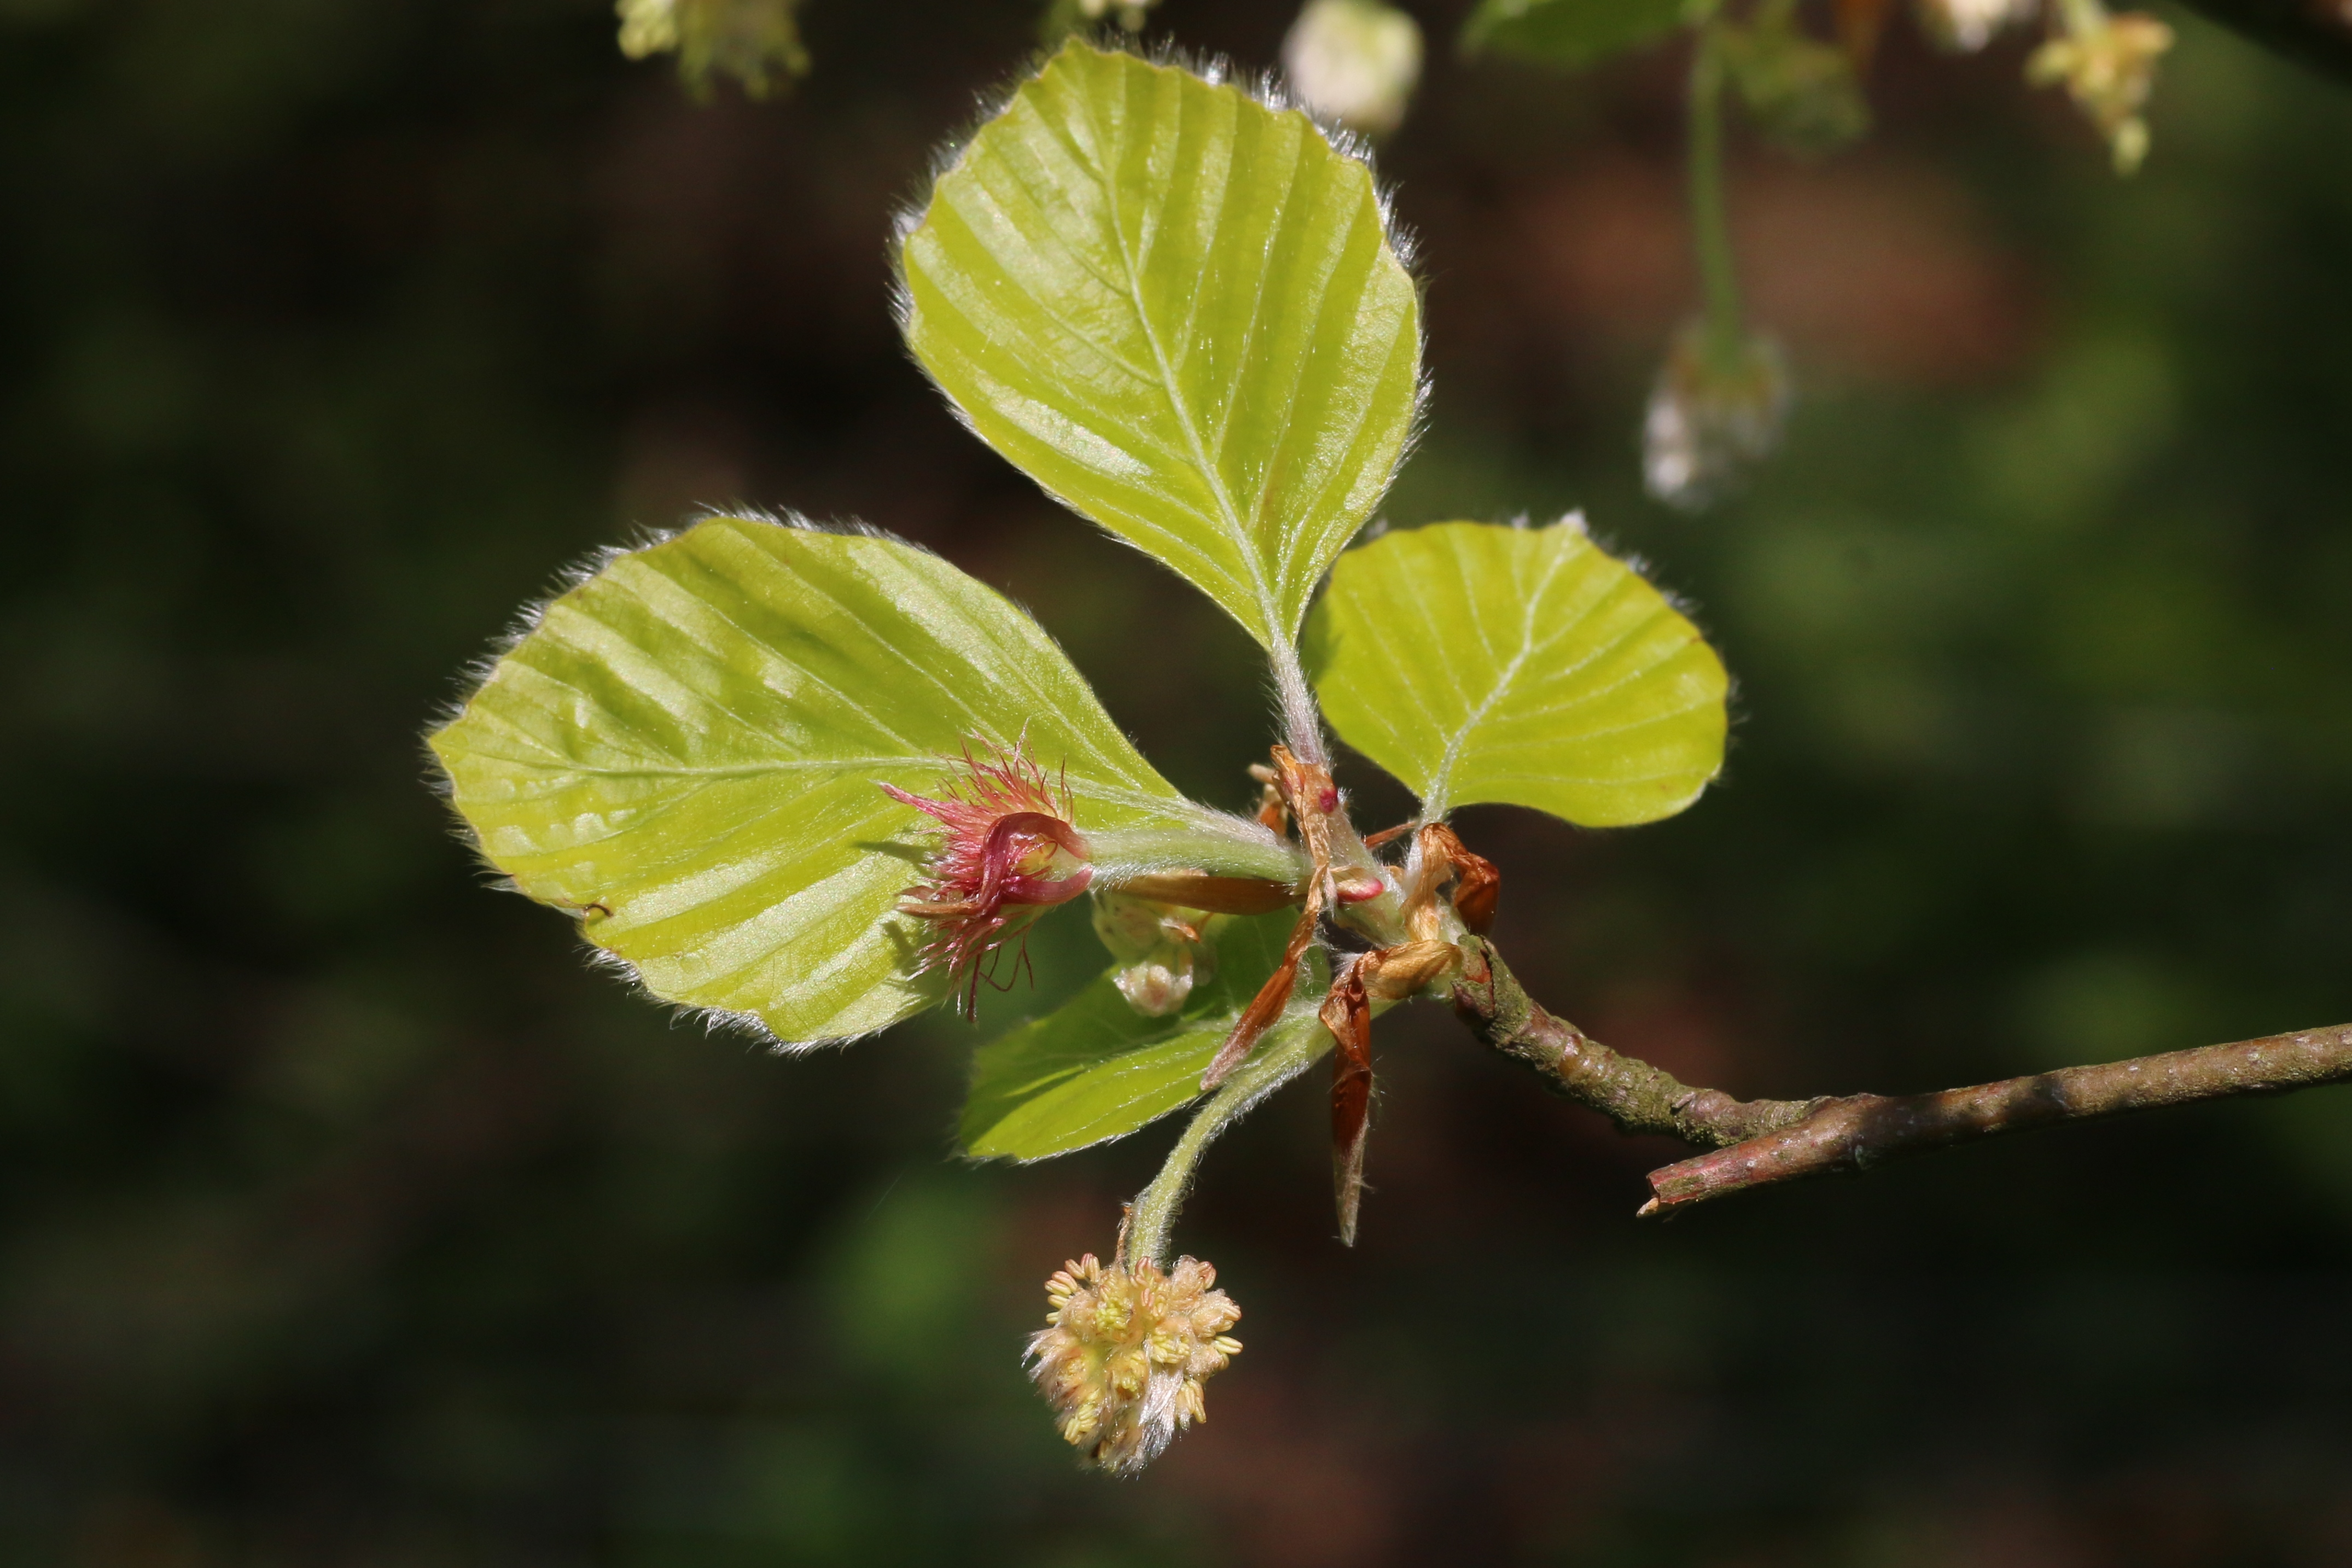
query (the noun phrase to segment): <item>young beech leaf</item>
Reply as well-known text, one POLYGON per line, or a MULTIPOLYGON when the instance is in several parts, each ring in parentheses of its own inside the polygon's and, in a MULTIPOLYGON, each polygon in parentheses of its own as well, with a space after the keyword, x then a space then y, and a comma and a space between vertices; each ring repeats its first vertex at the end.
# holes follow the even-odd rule
POLYGON ((1591 544, 1576 517, 1540 530, 1459 521, 1391 534, 1340 558, 1309 631, 1309 656, 1328 718, 1340 737, 1419 792, 1429 821, 1466 803, 1495 802, 1530 806, 1587 826, 1621 826, 1668 817, 1690 804, 1720 768, 1727 727, 1725 669, 1696 629, 1640 576, 1591 544))
POLYGON ((1416 410, 1420 344, 1416 289, 1391 245, 1369 170, 1333 147, 1304 114, 1269 109, 1235 87, 1072 41, 961 149, 901 238, 902 326, 913 351, 979 434, 1059 499, 1188 577, 1268 647, 1290 642, 1320 574, 1370 514, 1397 462, 1416 410))
POLYGON ((1657 42, 1684 23, 1685 0, 1483 0, 1465 23, 1461 39, 1467 52, 1491 52, 1569 68, 1583 68, 1657 42))
POLYGON ((1023 611, 944 560, 896 539, 716 517, 657 545, 620 555, 550 605, 431 743, 485 857, 528 895, 577 915, 593 944, 629 965, 648 991, 671 1001, 754 1019, 788 1043, 851 1037, 882 1028, 943 998, 945 977, 918 971, 925 932, 897 908, 936 835, 928 819, 883 793, 881 782, 927 793, 974 737, 1024 747, 1057 787, 1066 779, 1079 831, 1186 827, 1202 816, 1139 756, 1064 654, 1023 611))
MULTIPOLYGON (((1124 1135, 1198 1096, 1202 1073, 1229 1034, 1234 1020, 1278 962, 1296 914, 1286 910, 1261 916, 1217 918, 1208 933, 1218 953, 1214 978, 1197 987, 1184 1009, 1174 1017, 1148 1018, 1129 1004, 1108 970, 1059 1009, 1014 1030, 975 1052, 973 1082, 961 1117, 961 1140, 972 1156, 1035 1160, 1124 1135)), ((1277 1031, 1311 1031, 1321 1036, 1318 1048, 1298 1059, 1300 1068, 1330 1046, 1315 1016, 1321 988, 1304 985, 1277 1031)))

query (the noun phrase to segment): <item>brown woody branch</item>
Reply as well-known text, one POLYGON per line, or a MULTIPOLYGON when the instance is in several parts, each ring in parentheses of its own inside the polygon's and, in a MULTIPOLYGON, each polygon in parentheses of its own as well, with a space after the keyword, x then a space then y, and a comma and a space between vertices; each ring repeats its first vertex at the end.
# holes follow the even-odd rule
POLYGON ((1622 1132, 1666 1134, 1715 1151, 1651 1172, 1652 1198, 1639 1213, 1664 1218, 1701 1202, 1765 1185, 1822 1175, 1859 1172, 1883 1163, 2001 1134, 2206 1100, 2281 1092, 2352 1079, 2352 1024, 2049 1072, 1932 1093, 1894 1097, 1868 1094, 1801 1101, 1738 1101, 1718 1091, 1689 1088, 1658 1069, 1600 1045, 1529 998, 1490 945, 1472 937, 1466 971, 1453 992, 1456 1012, 1483 1042, 1538 1071, 1554 1090, 1611 1117, 1622 1132))
POLYGON ((1802 1122, 1827 1100, 1738 1102, 1720 1091, 1690 1088, 1652 1064, 1621 1055, 1552 1015, 1528 997, 1489 942, 1471 936, 1460 944, 1466 956, 1465 973, 1453 988, 1455 1012, 1484 1043, 1539 1073, 1555 1091, 1611 1118, 1622 1133, 1664 1134, 1711 1148, 1733 1145, 1802 1122))

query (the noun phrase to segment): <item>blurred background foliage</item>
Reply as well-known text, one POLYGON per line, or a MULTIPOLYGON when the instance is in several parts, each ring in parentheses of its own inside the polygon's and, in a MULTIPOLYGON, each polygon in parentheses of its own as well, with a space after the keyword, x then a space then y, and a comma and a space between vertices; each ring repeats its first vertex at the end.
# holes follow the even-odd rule
MULTIPOLYGON (((861 517, 935 547, 1034 608, 1172 779, 1237 805, 1265 727, 1250 650, 1194 593, 1058 511, 958 428, 899 348, 886 308, 889 213, 1035 36, 1031 0, 805 7, 813 73, 782 101, 693 103, 665 66, 625 62, 595 0, 10 0, 0 5, 0 389, 12 546, 0 589, 0 1558, 101 1568, 216 1565, 1549 1563, 1692 1568, 2336 1564, 2352 1560, 2352 1099, 2343 1089, 2052 1134, 1640 1227, 1638 1173, 1673 1151, 1622 1140, 1473 1051, 1441 1012, 1386 1024, 1363 1244, 1333 1244, 1318 1093, 1293 1089, 1215 1151, 1180 1239, 1216 1262, 1248 1315, 1207 1426, 1133 1485, 1077 1475, 1016 1364, 1051 1268, 1109 1238, 1169 1132, 1025 1170, 946 1160, 971 1032, 946 1019, 796 1061, 680 1026, 585 966, 564 923, 482 883, 428 790, 417 737, 472 659, 562 563, 709 501, 861 517)), ((1739 504, 1692 521, 1642 497, 1633 437, 1654 355, 1692 294, 1678 204, 1679 73, 1670 57, 1574 81, 1441 50, 1383 165, 1423 245, 1436 400, 1388 513, 1399 524, 1576 507, 1694 601, 1742 685, 1729 775, 1685 818, 1615 835, 1480 808, 1462 826, 1507 872, 1500 939, 1537 993, 1612 1043, 1743 1093, 1912 1089, 2352 1017, 2352 98, 2179 14, 2152 162, 2124 185, 2060 101, 2017 87, 2022 40, 1958 63, 1892 39, 1867 149, 1819 167, 1740 152, 1734 209, 1757 319, 1787 340, 1804 388, 1787 450, 1739 504)), ((1256 69, 1275 60, 1286 7, 1169 0, 1153 23, 1256 69)), ((1101 961, 1077 913, 1038 936, 1039 989, 998 999, 998 1021, 1048 1004, 1101 961)), ((1370 818, 1402 807, 1358 765, 1370 818)))

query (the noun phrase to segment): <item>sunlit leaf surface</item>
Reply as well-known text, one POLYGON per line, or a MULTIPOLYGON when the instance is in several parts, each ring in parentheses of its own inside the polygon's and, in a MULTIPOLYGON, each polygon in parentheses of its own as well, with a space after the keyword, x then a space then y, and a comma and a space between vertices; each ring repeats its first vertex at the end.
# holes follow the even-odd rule
POLYGON ((1640 576, 1594 546, 1574 518, 1539 530, 1459 521, 1389 535, 1340 558, 1309 632, 1310 656, 1329 721, 1343 739, 1413 788, 1432 820, 1460 805, 1492 801, 1533 807, 1587 826, 1629 825, 1670 815, 1688 805, 1720 768, 1727 727, 1725 669, 1696 629, 1640 576))
POLYGON ((1463 39, 1465 49, 1508 55, 1565 68, 1584 68, 1658 41, 1684 23, 1684 0, 1483 0, 1464 26, 1463 39))
MULTIPOLYGON (((1216 977, 1198 988, 1181 1015, 1149 1019, 1131 1009, 1106 972, 1057 1011, 1015 1029, 976 1052, 973 1084, 961 1118, 961 1140, 971 1155, 1033 1160, 1067 1152, 1129 1133, 1198 1096, 1200 1078, 1240 1012, 1278 961, 1296 914, 1284 910, 1268 915, 1222 918, 1212 934, 1219 955, 1216 977)), ((1316 1030, 1314 988, 1304 984, 1287 1016, 1256 1050, 1268 1057, 1295 1030, 1316 1030)))
POLYGON ((1195 812, 1141 759, 1060 651, 1024 612, 943 559, 893 539, 718 517, 661 544, 620 556, 552 603, 432 743, 486 857, 530 896, 574 914, 596 946, 626 961, 656 997, 756 1019, 786 1042, 848 1037, 879 1029, 940 998, 941 981, 916 972, 921 933, 894 908, 932 837, 922 817, 883 794, 879 781, 929 792, 972 737, 1024 744, 1053 779, 1066 777, 1081 830, 1191 822, 1195 812))
POLYGON ((1071 43, 964 147, 903 239, 905 333, 915 352, 981 435, 1062 500, 1184 574, 1268 645, 1290 640, 1322 570, 1369 516, 1388 481, 1413 419, 1419 361, 1418 305, 1412 283, 1389 242, 1369 171, 1332 147, 1308 120, 1180 69, 1071 43))

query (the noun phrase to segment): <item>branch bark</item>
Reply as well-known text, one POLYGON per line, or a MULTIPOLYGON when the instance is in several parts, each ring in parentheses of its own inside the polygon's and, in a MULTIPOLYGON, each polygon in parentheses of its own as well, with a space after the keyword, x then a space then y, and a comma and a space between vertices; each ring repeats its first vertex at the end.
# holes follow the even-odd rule
POLYGON ((2352 1079, 2352 1024, 2059 1071, 1931 1093, 1895 1097, 1869 1094, 1801 1101, 1738 1101, 1719 1091, 1689 1088, 1656 1068, 1603 1047, 1532 1001, 1489 944, 1475 937, 1464 945, 1470 957, 1453 995, 1457 1013, 1484 1043, 1538 1072, 1554 1090, 1611 1117, 1623 1132, 1666 1134, 1715 1151, 1651 1172, 1652 1198, 1638 1211, 1644 1218, 1664 1218, 1703 1202, 1778 1182, 1864 1170, 1884 1163, 2006 1133, 2100 1119, 2158 1107, 2246 1095, 2280 1093, 2352 1079))
POLYGON ((1454 984, 1452 1000, 1457 1015, 1485 1044, 1537 1072, 1554 1091, 1610 1117, 1623 1134, 1660 1134, 1707 1147, 1732 1145, 1802 1122, 1828 1100, 1740 1102, 1718 1090, 1689 1088, 1659 1068, 1612 1051, 1543 1009, 1526 993, 1489 941, 1470 936, 1460 944, 1465 955, 1465 974, 1454 984))
POLYGON ((1654 1197, 1639 1211, 1645 1217, 1664 1217, 1705 1201, 1767 1184, 1841 1172, 1859 1172, 1879 1164, 2009 1132, 2101 1119, 2147 1109, 2244 1095, 2274 1094, 2352 1079, 2352 1024, 2041 1073, 1933 1093, 1894 1097, 1863 1094, 1831 1100, 1802 1121, 1649 1174, 1654 1197))

